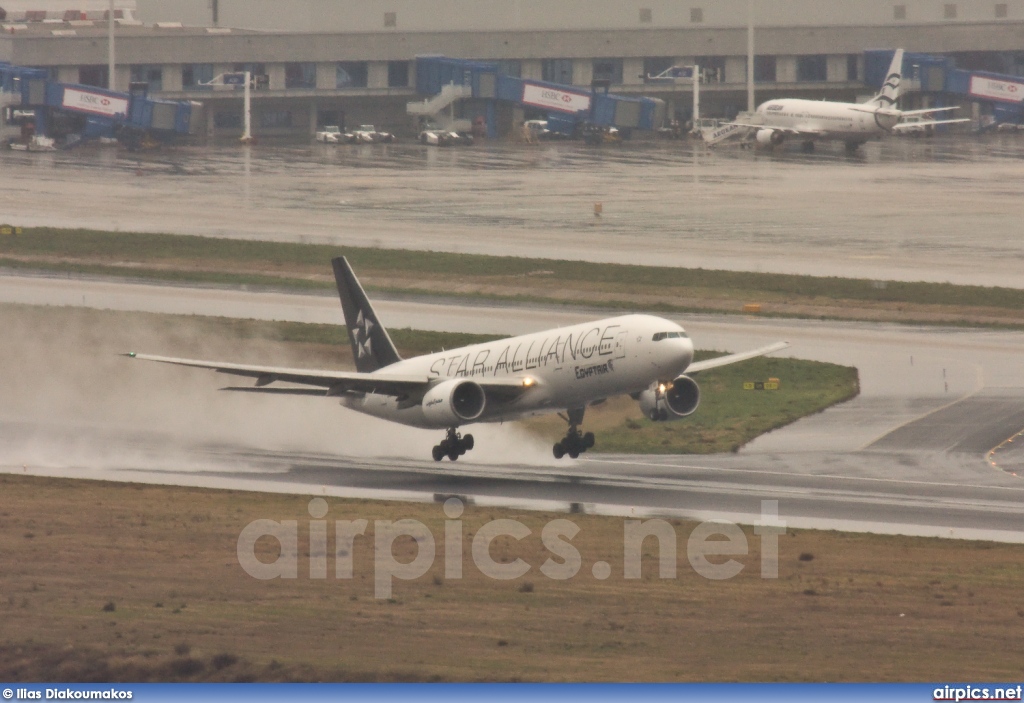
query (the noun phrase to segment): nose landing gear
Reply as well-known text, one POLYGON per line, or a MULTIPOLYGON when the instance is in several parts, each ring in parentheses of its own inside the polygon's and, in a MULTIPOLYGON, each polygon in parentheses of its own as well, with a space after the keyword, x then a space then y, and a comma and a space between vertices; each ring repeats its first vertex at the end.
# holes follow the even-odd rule
POLYGON ((446 438, 432 448, 432 456, 435 461, 441 461, 446 455, 451 461, 455 461, 462 455, 474 448, 474 439, 472 435, 468 434, 464 436, 460 435, 456 428, 452 427, 447 430, 446 438))
POLYGON ((581 433, 577 426, 582 422, 585 408, 577 408, 568 410, 568 416, 562 416, 569 423, 569 429, 566 436, 560 441, 553 445, 553 454, 556 459, 560 459, 566 455, 574 459, 595 445, 595 435, 591 432, 581 433))

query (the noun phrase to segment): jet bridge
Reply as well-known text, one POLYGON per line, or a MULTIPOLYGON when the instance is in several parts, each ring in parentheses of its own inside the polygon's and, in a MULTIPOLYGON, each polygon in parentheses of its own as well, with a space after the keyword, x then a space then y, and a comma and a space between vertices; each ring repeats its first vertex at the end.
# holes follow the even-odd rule
POLYGON ((416 89, 421 94, 434 97, 407 105, 409 114, 423 114, 426 107, 435 104, 454 113, 457 103, 462 102, 463 118, 485 117, 490 137, 497 136, 495 115, 498 103, 542 111, 548 115, 548 130, 568 135, 577 133, 586 126, 613 127, 625 132, 657 129, 665 122, 665 102, 655 98, 625 96, 572 86, 505 75, 497 62, 480 62, 431 55, 416 57, 416 89))
POLYGON ((117 138, 131 148, 148 139, 165 142, 194 133, 191 117, 197 103, 151 99, 144 84, 134 84, 129 94, 86 85, 61 83, 49 80, 45 70, 26 68, 0 63, 0 106, 4 115, 0 118, 0 140, 12 140, 24 135, 23 125, 31 124, 33 133, 57 139, 65 147, 77 144, 85 140, 102 137, 117 138))

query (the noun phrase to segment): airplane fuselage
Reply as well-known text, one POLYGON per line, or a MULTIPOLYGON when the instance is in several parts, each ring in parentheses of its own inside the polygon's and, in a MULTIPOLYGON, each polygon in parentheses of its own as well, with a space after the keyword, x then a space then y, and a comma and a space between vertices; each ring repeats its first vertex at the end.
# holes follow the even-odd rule
MULTIPOLYGON (((386 368, 388 374, 425 375, 441 383, 450 379, 485 380, 507 378, 528 378, 527 385, 511 402, 489 405, 474 422, 500 422, 566 408, 581 407, 612 396, 642 392, 656 382, 668 382, 682 374, 693 360, 693 344, 679 325, 655 316, 633 314, 600 320, 426 355, 401 361, 386 368)), ((341 404, 356 411, 408 425, 429 428, 442 428, 448 425, 432 422, 426 415, 423 404, 381 394, 369 393, 359 396, 344 396, 341 404)))
POLYGON ((890 132, 899 120, 899 116, 867 113, 863 111, 863 106, 850 103, 796 99, 778 99, 765 102, 756 109, 765 129, 777 128, 788 129, 807 134, 807 139, 862 141, 890 132))

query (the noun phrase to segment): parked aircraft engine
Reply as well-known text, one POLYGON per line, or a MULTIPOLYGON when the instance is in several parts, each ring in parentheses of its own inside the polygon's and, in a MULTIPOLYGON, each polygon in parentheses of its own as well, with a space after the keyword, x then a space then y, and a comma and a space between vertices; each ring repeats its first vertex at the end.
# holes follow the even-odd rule
POLYGON ((422 402, 423 413, 426 420, 439 427, 452 427, 475 420, 483 413, 486 403, 486 397, 483 388, 476 382, 460 379, 452 379, 431 387, 424 396, 422 402))
POLYGON ((684 375, 678 377, 670 384, 660 387, 656 385, 651 388, 640 393, 637 398, 641 409, 645 416, 654 421, 666 421, 679 419, 693 413, 698 407, 700 396, 698 384, 690 377, 684 375))
POLYGON ((785 135, 782 131, 770 129, 759 129, 756 133, 755 137, 758 144, 769 146, 776 146, 780 144, 784 141, 785 135))

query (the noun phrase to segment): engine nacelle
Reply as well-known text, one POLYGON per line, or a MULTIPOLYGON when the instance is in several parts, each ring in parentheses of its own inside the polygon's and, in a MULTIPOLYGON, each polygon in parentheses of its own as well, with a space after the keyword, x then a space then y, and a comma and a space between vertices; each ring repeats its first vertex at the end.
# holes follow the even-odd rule
POLYGON ((482 387, 473 381, 461 379, 452 379, 431 387, 423 397, 422 406, 424 417, 430 423, 439 427, 450 427, 475 420, 482 415, 486 404, 486 396, 482 387))
POLYGON ((784 141, 785 135, 783 132, 772 129, 759 129, 756 133, 755 138, 757 143, 766 146, 776 146, 780 144, 784 141))
POLYGON ((699 405, 700 393, 698 384, 690 377, 684 375, 677 378, 662 391, 657 385, 640 393, 638 399, 640 407, 645 416, 654 421, 667 421, 680 419, 693 413, 699 405))

